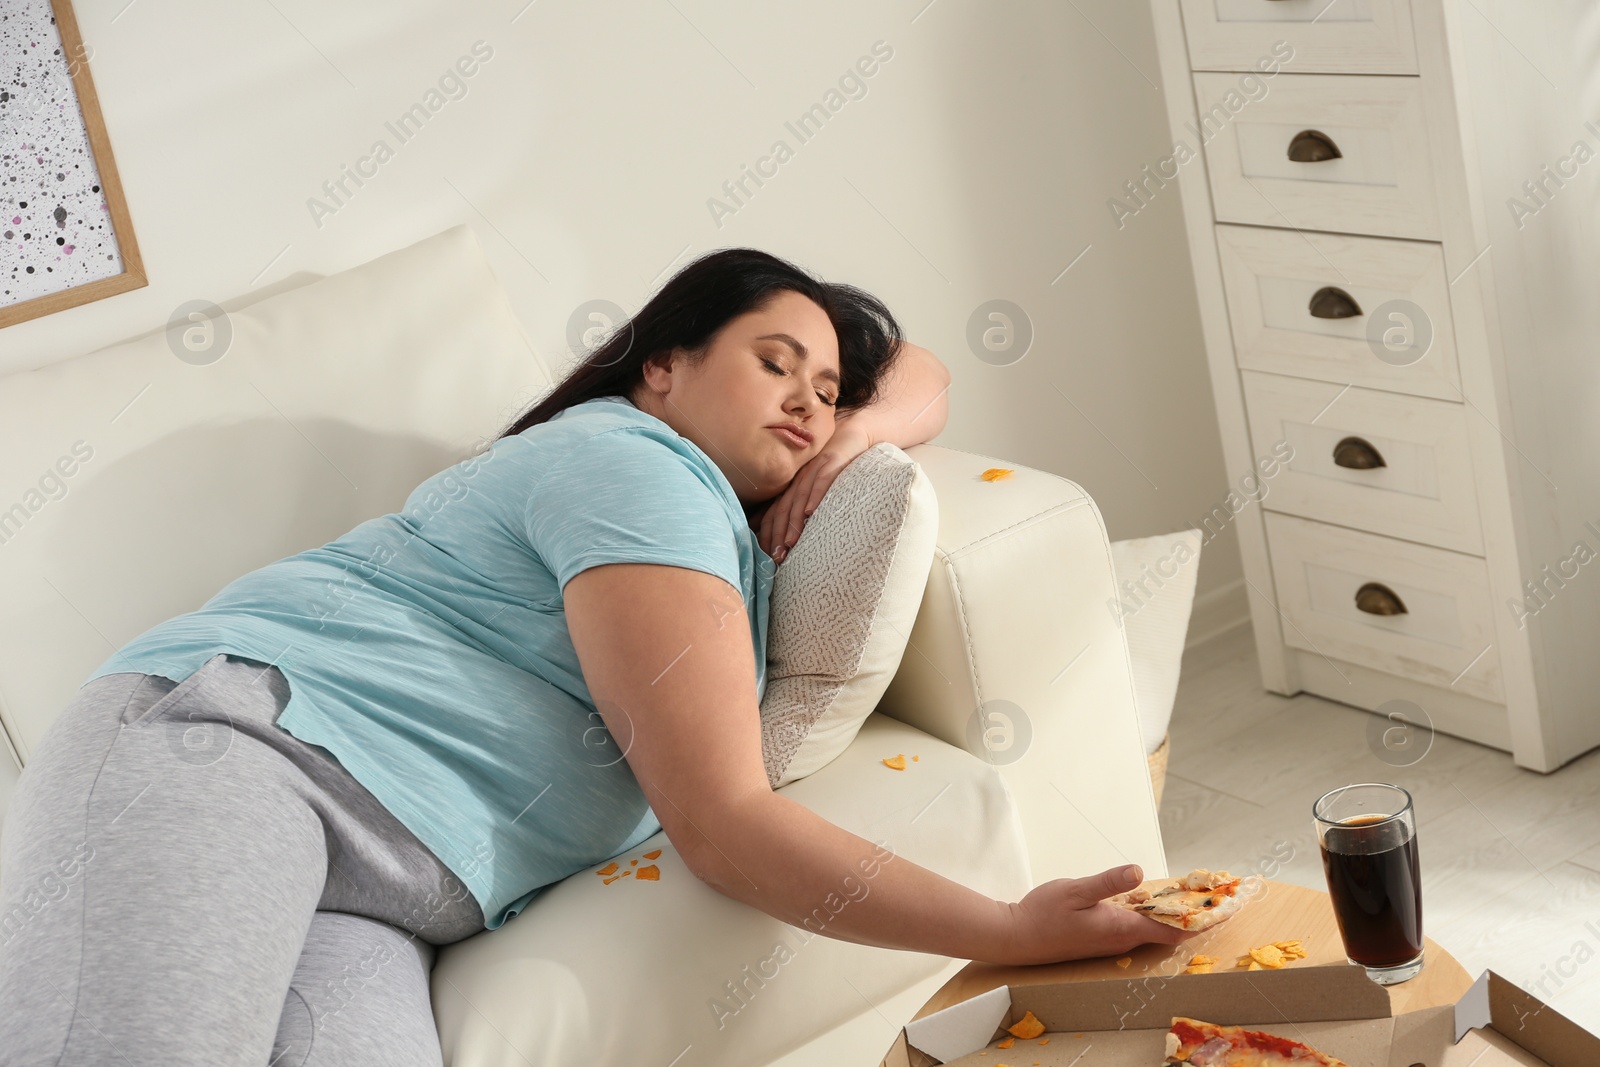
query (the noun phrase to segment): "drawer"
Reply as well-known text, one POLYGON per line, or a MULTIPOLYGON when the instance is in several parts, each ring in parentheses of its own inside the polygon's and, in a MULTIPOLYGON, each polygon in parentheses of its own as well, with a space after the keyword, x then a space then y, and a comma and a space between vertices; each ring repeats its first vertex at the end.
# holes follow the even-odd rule
POLYGON ((1494 639, 1487 568, 1480 558, 1268 511, 1263 514, 1285 644, 1296 648, 1494 702, 1504 702, 1502 670, 1494 639), (1384 599, 1403 611, 1384 615, 1358 607, 1358 593, 1365 608, 1374 610, 1384 599))
POLYGON ((1244 370, 1242 378, 1252 445, 1257 455, 1269 455, 1280 440, 1292 446, 1292 456, 1266 484, 1262 507, 1481 556, 1484 550, 1469 449, 1465 407, 1459 404, 1244 370))
POLYGON ((1445 265, 1440 244, 1218 224, 1216 236, 1238 367, 1457 401, 1462 400, 1445 265))
POLYGON ((1410 77, 1281 73, 1259 83, 1259 91, 1244 95, 1238 75, 1202 72, 1193 75, 1198 111, 1197 136, 1203 143, 1216 221, 1430 240, 1440 240, 1434 165, 1426 127, 1421 78, 1410 77))
POLYGON ((1293 50, 1285 66, 1299 72, 1386 74, 1418 74, 1418 67, 1409 0, 1182 0, 1182 12, 1192 68, 1199 70, 1257 71, 1260 58, 1293 50))

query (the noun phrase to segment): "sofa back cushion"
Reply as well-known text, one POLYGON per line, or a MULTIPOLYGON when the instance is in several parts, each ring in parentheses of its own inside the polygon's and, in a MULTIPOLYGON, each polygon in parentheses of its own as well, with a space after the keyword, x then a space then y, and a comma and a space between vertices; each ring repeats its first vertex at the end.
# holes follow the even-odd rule
POLYGON ((357 266, 263 298, 228 300, 221 321, 191 320, 36 370, 7 376, 0 384, 0 584, 7 597, 0 617, 0 717, 21 763, 88 674, 125 643, 161 621, 198 607, 234 577, 337 537, 366 519, 399 509, 417 483, 483 448, 522 408, 549 389, 550 375, 527 341, 472 228, 461 224, 357 266))
POLYGON ((938 504, 932 485, 920 466, 895 445, 885 442, 863 452, 840 472, 774 576, 768 627, 767 685, 761 704, 763 747, 769 782, 776 788, 817 771, 844 752, 889 685, 903 657, 927 583, 938 532, 938 504))

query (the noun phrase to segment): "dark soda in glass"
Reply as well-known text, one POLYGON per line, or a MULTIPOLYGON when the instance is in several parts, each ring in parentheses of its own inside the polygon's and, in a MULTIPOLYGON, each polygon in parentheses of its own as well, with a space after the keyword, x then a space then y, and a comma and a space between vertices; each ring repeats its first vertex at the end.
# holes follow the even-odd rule
POLYGON ((1324 831, 1321 852, 1329 892, 1349 959, 1368 967, 1384 968, 1399 966, 1413 960, 1423 951, 1420 880, 1416 837, 1405 824, 1377 814, 1346 819, 1324 831))
POLYGON ((1360 783, 1333 789, 1315 801, 1313 812, 1330 899, 1348 959, 1364 967, 1370 979, 1388 986, 1408 980, 1422 971, 1424 950, 1421 891, 1415 815, 1411 796, 1403 787, 1386 783, 1360 783))

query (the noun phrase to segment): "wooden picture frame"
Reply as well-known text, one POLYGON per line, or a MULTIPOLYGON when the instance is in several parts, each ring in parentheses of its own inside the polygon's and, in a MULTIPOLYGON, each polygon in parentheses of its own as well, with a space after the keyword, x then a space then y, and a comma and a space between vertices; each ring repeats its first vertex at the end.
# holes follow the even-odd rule
POLYGON ((0 328, 148 285, 123 189, 89 69, 88 60, 70 0, 49 0, 67 69, 79 107, 114 239, 123 272, 0 307, 0 328))

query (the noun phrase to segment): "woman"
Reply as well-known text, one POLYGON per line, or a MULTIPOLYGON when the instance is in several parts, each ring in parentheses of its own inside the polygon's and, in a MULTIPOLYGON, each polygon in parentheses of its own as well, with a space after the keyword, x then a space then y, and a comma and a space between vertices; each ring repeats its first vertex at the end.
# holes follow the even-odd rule
MULTIPOLYGON (((6 1063, 440 1064, 427 987, 434 948, 501 925, 550 885, 665 831, 685 866, 720 891, 797 925, 874 847, 770 790, 762 764, 758 706, 764 687, 767 602, 774 570, 841 467, 879 440, 909 448, 943 428, 949 375, 932 355, 903 341, 883 304, 853 286, 824 283, 764 252, 737 248, 704 255, 672 278, 633 319, 481 453, 424 481, 399 511, 364 522, 341 538, 241 576, 200 608, 146 631, 96 670, 48 732, 18 783, 0 846, 0 1060, 6 1063)), ((872 893, 830 921, 827 933, 845 940, 1001 962, 1041 962, 1116 951, 1181 934, 1098 901, 1137 882, 1105 875, 1046 883, 1015 903, 995 901, 904 860, 881 865, 872 893)))

